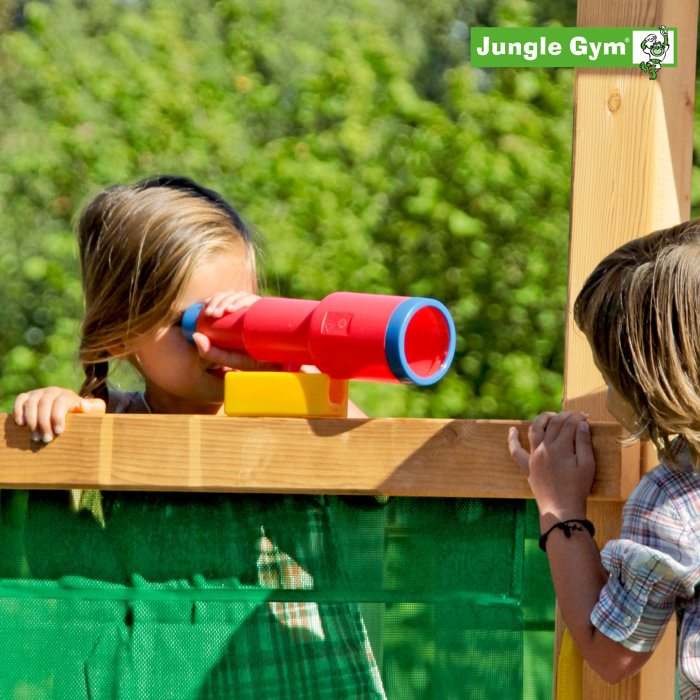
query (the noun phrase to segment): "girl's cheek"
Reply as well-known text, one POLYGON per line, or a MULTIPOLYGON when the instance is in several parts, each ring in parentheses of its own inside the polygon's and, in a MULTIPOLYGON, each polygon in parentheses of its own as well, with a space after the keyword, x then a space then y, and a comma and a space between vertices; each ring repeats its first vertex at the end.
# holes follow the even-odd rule
POLYGON ((157 330, 154 336, 154 342, 158 342, 170 336, 175 337, 178 333, 182 335, 180 328, 176 326, 167 326, 157 330))
POLYGON ((169 361, 174 361, 178 358, 193 356, 197 355, 196 347, 187 341, 179 327, 171 327, 157 333, 151 345, 152 352, 159 361, 166 363, 169 361))

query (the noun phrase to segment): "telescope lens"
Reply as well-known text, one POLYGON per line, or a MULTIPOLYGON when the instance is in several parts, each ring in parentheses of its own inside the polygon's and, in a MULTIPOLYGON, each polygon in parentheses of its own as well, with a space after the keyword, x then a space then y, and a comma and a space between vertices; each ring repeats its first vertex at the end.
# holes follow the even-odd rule
POLYGON ((403 383, 412 383, 423 386, 434 384, 441 379, 448 370, 455 352, 456 334, 451 315, 445 306, 437 300, 419 297, 408 297, 394 309, 386 328, 385 343, 386 359, 389 367, 396 378, 403 383))
POLYGON ((444 315, 436 308, 427 306, 418 310, 411 318, 406 329, 404 347, 406 362, 413 373, 422 378, 428 378, 438 372, 447 358, 450 345, 450 329, 444 315))

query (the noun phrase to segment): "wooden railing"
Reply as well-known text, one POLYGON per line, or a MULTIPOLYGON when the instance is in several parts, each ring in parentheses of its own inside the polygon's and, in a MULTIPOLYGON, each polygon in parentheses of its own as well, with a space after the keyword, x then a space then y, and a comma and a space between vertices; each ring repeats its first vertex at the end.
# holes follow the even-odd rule
MULTIPOLYGON (((27 428, 16 426, 10 414, 2 422, 3 437, 0 443, 0 488, 72 488, 355 494, 503 498, 532 498, 526 479, 507 453, 507 432, 510 425, 518 426, 522 443, 527 444, 527 421, 501 421, 418 419, 355 419, 233 418, 191 415, 68 415, 65 434, 48 444, 30 442, 27 428)), ((592 425, 593 442, 599 467, 592 496, 594 500, 623 501, 639 479, 639 447, 622 448, 622 431, 616 423, 592 425)))

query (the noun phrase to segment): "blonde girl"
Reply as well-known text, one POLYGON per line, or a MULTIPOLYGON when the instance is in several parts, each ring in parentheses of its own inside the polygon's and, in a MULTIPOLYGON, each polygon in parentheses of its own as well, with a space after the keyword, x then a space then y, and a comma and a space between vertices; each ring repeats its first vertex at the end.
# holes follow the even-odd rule
MULTIPOLYGON (((98 697, 106 678, 112 678, 108 697, 239 698, 384 698, 382 684, 357 607, 346 603, 255 602, 255 596, 236 597, 235 590, 315 588, 337 583, 343 573, 333 541, 329 511, 324 497, 202 494, 83 492, 76 512, 63 492, 32 492, 23 535, 26 559, 33 578, 96 581, 103 585, 138 586, 146 600, 127 602, 125 614, 117 620, 109 610, 97 624, 93 607, 82 623, 87 637, 86 658, 55 659, 57 677, 75 678, 75 684, 54 697, 98 697), (163 606, 147 592, 195 587, 235 591, 217 602, 198 601, 188 606, 163 606)), ((79 392, 54 386, 19 394, 14 407, 15 421, 28 427, 31 438, 48 442, 64 431, 66 414, 72 411, 221 414, 225 371, 266 368, 245 355, 213 348, 205 336, 195 333, 195 346, 185 341, 180 326, 182 313, 192 302, 205 302, 205 312, 213 317, 256 300, 256 242, 239 215, 219 194, 183 177, 164 175, 129 186, 118 185, 101 192, 86 208, 79 222, 78 233, 85 309, 79 353, 86 377, 79 392), (143 377, 144 389, 137 392, 117 392, 107 380, 115 359, 130 362, 143 377)))

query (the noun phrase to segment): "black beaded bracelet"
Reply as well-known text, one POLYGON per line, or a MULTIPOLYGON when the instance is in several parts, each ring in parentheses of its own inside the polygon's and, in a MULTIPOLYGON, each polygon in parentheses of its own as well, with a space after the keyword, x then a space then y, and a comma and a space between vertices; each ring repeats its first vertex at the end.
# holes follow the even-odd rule
POLYGON ((539 546, 541 550, 546 552, 546 542, 549 535, 554 529, 561 529, 567 538, 571 538, 571 531, 577 531, 582 532, 584 529, 588 531, 593 538, 595 532, 593 524, 588 519, 571 519, 564 521, 558 522, 541 535, 539 539, 539 546))

